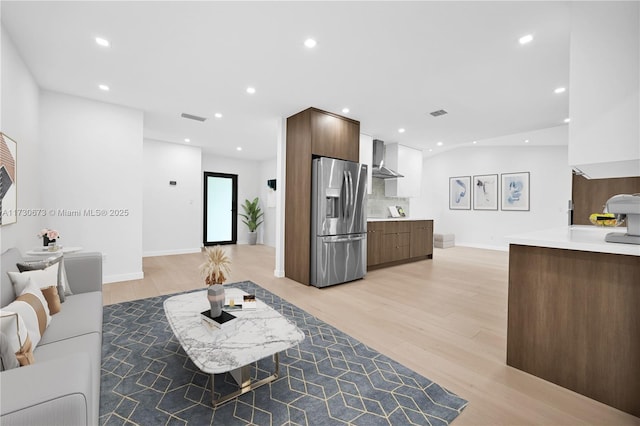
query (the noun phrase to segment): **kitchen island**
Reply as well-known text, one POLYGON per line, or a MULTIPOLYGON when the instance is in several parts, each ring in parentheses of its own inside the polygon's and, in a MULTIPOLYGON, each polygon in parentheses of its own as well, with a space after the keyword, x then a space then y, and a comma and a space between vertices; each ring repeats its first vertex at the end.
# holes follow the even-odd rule
POLYGON ((507 365, 514 367, 634 415, 640 416, 640 307, 640 245, 608 243, 603 240, 608 232, 625 232, 626 228, 603 228, 591 226, 572 226, 510 237, 507 348, 507 365))
POLYGON ((433 258, 433 220, 422 220, 410 218, 367 218, 367 270, 370 270, 433 258))

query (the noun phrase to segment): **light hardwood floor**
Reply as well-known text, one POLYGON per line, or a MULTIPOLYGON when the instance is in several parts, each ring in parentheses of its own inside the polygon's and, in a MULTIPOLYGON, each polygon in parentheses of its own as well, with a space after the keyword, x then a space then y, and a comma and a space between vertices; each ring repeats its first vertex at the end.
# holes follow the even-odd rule
MULTIPOLYGON (((251 280, 377 350, 454 392, 470 402, 454 425, 640 425, 640 419, 510 367, 506 366, 506 341, 508 266, 508 253, 461 247, 435 250, 433 259, 369 272, 364 280, 322 289, 302 285, 288 279, 273 277, 275 251, 268 246, 227 246, 233 261, 230 282, 251 280)), ((197 270, 203 260, 202 253, 145 258, 143 263, 145 279, 104 285, 104 303, 108 304, 172 293, 204 287, 197 270)))

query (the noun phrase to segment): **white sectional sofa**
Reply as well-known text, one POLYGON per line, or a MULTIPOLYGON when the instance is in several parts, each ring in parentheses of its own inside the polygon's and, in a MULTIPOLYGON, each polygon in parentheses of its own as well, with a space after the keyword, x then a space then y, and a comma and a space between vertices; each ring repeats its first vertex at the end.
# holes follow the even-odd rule
MULTIPOLYGON (((74 295, 67 296, 58 313, 53 316, 50 324, 33 352, 35 360, 34 364, 0 372, 0 422, 3 426, 16 425, 97 425, 99 421, 100 381, 103 309, 102 304, 102 257, 100 253, 77 253, 65 256, 64 262, 70 289, 74 295)), ((17 298, 7 272, 18 271, 17 264, 23 260, 18 249, 10 249, 2 254, 2 267, 0 307, 4 307, 17 298)))

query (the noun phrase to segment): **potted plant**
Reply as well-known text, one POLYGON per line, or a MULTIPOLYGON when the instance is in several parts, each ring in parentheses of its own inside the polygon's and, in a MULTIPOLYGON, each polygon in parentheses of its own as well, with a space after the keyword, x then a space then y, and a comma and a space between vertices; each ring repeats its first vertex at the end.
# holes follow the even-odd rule
POLYGON ((200 265, 200 271, 208 288, 207 296, 210 303, 210 314, 212 318, 218 318, 222 313, 222 309, 224 305, 225 299, 224 289, 222 285, 226 280, 230 272, 230 267, 231 261, 227 255, 226 251, 220 246, 206 248, 205 253, 206 259, 204 263, 200 265))
POLYGON ((260 199, 257 197, 252 201, 246 200, 242 206, 246 214, 239 213, 244 219, 242 220, 244 224, 246 224, 249 230, 249 245, 255 245, 257 240, 257 229, 263 222, 262 218, 264 214, 258 204, 260 199))

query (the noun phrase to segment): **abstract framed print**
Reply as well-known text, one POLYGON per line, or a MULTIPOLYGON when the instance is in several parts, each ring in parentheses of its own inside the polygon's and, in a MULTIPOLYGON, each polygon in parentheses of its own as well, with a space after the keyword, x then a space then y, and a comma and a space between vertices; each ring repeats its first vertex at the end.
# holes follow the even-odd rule
POLYGON ((530 172, 520 172, 518 173, 507 173, 501 175, 501 184, 502 192, 501 201, 501 209, 504 211, 530 211, 530 172))
POLYGON ((498 189, 499 183, 497 174, 491 174, 489 175, 479 175, 473 176, 473 210, 498 210, 498 189))
POLYGON ((449 180, 449 208, 452 210, 471 210, 471 176, 463 176, 461 177, 451 177, 449 180))

